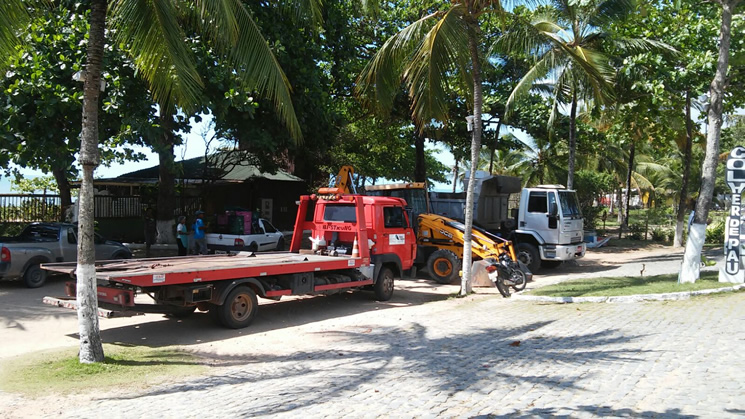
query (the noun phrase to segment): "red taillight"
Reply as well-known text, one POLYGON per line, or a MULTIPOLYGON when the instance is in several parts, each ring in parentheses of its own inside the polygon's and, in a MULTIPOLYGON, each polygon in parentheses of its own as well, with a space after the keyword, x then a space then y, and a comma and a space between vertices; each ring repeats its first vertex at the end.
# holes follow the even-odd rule
POLYGON ((496 265, 490 265, 486 267, 486 271, 489 273, 492 273, 496 271, 497 269, 496 265))
POLYGON ((235 239, 234 240, 234 246, 237 247, 243 247, 244 245, 244 241, 242 239, 238 238, 237 238, 235 239))
POLYGON ((11 260, 11 255, 9 249, 5 247, 1 247, 3 248, 0 251, 0 261, 3 262, 10 262, 11 260))

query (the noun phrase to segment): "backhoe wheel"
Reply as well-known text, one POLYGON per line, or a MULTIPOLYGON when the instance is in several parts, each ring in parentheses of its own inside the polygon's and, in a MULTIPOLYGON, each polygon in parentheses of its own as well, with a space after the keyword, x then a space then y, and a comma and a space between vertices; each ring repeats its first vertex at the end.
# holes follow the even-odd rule
POLYGON ((239 286, 228 294, 223 304, 210 309, 217 311, 213 314, 222 326, 234 329, 244 328, 250 325, 256 314, 258 306, 257 296, 254 291, 249 287, 243 286, 239 286))
POLYGON ((517 254, 518 260, 525 264, 531 272, 537 272, 541 265, 540 255, 538 249, 534 245, 527 243, 520 243, 518 246, 518 250, 517 254))
POLYGON ((28 267, 25 272, 23 277, 24 283, 28 288, 36 288, 41 287, 45 283, 47 275, 47 271, 41 269, 38 263, 28 267))
POLYGON ((374 285, 374 290, 375 296, 378 301, 388 301, 392 297, 394 289, 394 277, 393 273, 390 268, 384 267, 380 270, 376 283, 374 285))
POLYGON ((441 284, 449 284, 455 282, 459 277, 459 272, 461 269, 461 261, 456 254, 451 251, 442 249, 434 252, 429 258, 427 262, 427 269, 432 279, 441 284))

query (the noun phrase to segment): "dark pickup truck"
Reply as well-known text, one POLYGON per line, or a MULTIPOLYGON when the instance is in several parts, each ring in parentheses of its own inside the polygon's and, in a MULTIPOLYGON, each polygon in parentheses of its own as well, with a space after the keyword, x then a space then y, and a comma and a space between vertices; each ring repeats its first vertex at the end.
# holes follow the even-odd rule
MULTIPOLYGON (((42 286, 46 280, 47 271, 41 269, 39 264, 57 262, 72 262, 77 260, 77 226, 73 224, 59 223, 33 223, 27 226, 17 237, 0 237, 0 280, 13 279, 22 279, 27 287, 34 288, 42 286)), ((120 259, 127 259, 133 257, 130 249, 118 242, 107 240, 96 233, 94 241, 97 260, 120 259)))

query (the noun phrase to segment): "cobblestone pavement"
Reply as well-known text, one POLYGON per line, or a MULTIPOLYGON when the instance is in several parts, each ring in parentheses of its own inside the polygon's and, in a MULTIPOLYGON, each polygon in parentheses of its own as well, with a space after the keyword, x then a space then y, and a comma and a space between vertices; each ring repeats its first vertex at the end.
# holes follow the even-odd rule
POLYGON ((496 295, 479 295, 464 299, 440 301, 419 306, 369 312, 292 329, 288 345, 263 346, 271 333, 256 336, 248 356, 234 358, 235 365, 214 375, 134 393, 98 399, 83 408, 64 411, 66 417, 236 417, 240 416, 313 417, 461 417, 515 415, 591 417, 595 416, 732 417, 745 415, 745 359, 741 354, 745 339, 745 292, 685 301, 626 304, 540 304, 501 299, 496 295))

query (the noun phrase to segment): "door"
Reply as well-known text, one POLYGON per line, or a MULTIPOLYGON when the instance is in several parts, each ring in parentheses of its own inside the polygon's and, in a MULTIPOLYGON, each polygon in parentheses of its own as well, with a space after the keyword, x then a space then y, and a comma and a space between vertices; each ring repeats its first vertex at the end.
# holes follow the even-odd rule
POLYGON ((257 236, 257 241, 259 241, 259 250, 263 251, 267 251, 274 250, 277 246, 278 236, 278 232, 274 226, 266 220, 260 218, 259 223, 260 232, 259 232, 260 236, 257 236))
POLYGON ((413 262, 415 241, 409 222, 403 207, 397 206, 385 206, 382 208, 383 214, 383 230, 382 238, 376 246, 380 248, 380 253, 385 253, 396 254, 400 258, 402 265, 402 269, 408 269, 413 262))

